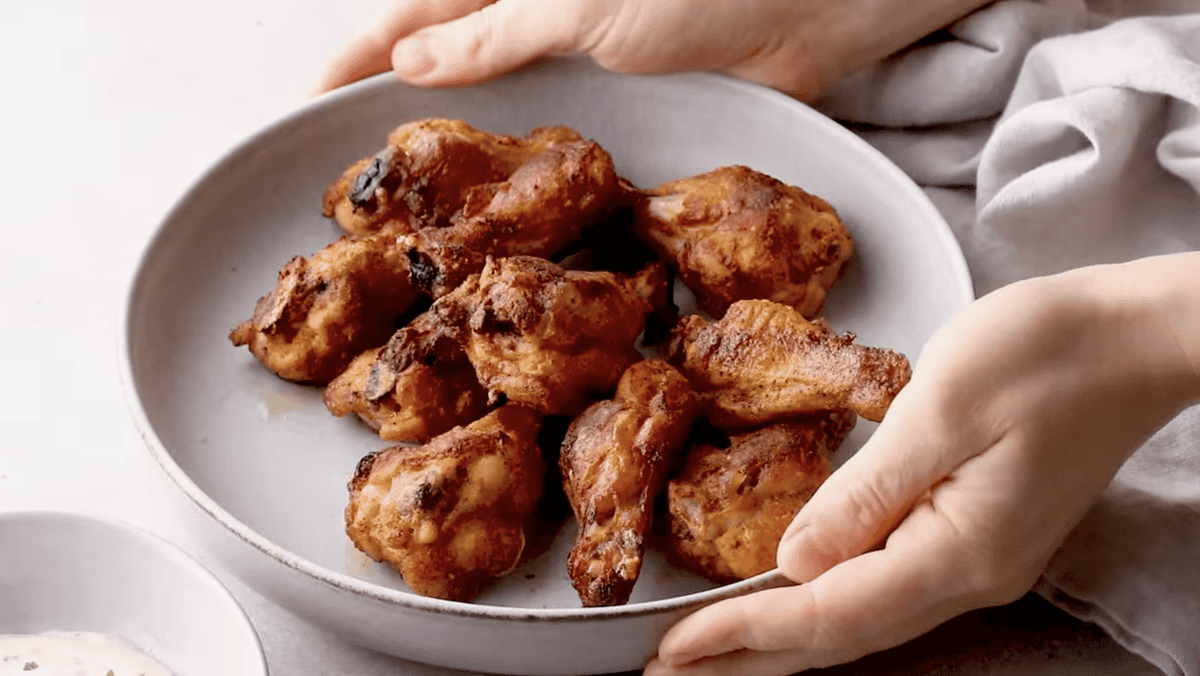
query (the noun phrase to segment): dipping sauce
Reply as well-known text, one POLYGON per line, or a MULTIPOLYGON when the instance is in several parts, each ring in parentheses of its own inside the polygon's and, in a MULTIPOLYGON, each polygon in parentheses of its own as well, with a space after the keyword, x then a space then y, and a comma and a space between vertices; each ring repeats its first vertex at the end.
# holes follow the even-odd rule
POLYGON ((117 636, 97 633, 79 632, 46 632, 38 635, 0 635, 0 676, 20 675, 25 676, 171 676, 170 672, 162 665, 117 636))

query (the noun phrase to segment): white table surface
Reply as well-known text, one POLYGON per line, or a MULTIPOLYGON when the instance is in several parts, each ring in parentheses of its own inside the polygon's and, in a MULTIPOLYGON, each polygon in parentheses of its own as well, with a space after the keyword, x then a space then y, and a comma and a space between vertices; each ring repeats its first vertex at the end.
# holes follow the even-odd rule
MULTIPOLYGON (((242 603, 261 634, 273 675, 352 674, 356 676, 445 675, 457 673, 366 652, 345 644, 283 611, 224 572, 189 536, 174 508, 183 497, 147 453, 128 415, 118 370, 116 330, 133 267, 163 214, 205 168, 241 139, 305 102, 319 65, 373 12, 378 0, 214 0, 192 3, 155 0, 6 0, 0 15, 0 113, 4 140, 0 147, 0 188, 4 241, 0 249, 0 373, 8 379, 0 394, 0 510, 59 509, 98 513, 143 526, 182 546, 219 574, 242 603)), ((1158 673, 1110 645, 1095 655, 1031 660, 1023 666, 991 665, 994 673, 1158 673)))

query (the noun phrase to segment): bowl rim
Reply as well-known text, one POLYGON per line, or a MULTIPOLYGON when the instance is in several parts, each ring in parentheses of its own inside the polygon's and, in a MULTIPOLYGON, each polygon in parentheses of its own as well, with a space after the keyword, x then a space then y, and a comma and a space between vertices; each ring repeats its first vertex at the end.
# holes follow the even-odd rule
MULTIPOLYGON (((408 87, 391 73, 381 73, 318 96, 269 123, 231 147, 194 179, 162 218, 142 250, 128 282, 118 330, 119 371, 128 409, 140 437, 162 470, 203 511, 240 540, 301 575, 334 588, 391 605, 449 615, 534 622, 588 622, 602 619, 643 616, 693 609, 762 589, 792 584, 777 568, 738 582, 680 596, 610 607, 566 608, 528 608, 443 600, 381 585, 335 571, 290 552, 247 526, 205 493, 178 464, 156 434, 146 414, 134 380, 130 336, 138 291, 152 256, 168 238, 167 225, 177 218, 194 194, 225 167, 273 135, 308 116, 378 88, 408 87)), ((626 75, 605 71, 585 58, 568 56, 549 58, 516 71, 523 74, 564 62, 586 62, 588 67, 615 77, 673 79, 731 90, 751 103, 784 107, 876 160, 876 166, 902 188, 951 255, 952 272, 964 292, 964 304, 975 299, 973 283, 961 247, 941 213, 916 183, 885 155, 845 127, 798 100, 766 86, 719 73, 690 72, 661 75, 626 75)))
MULTIPOLYGON (((88 512, 69 510, 17 509, 0 512, 0 528, 4 523, 25 522, 36 524, 72 524, 95 530, 116 531, 129 537, 148 548, 158 558, 186 574, 201 584, 225 611, 238 634, 250 637, 254 655, 253 672, 243 672, 266 676, 269 672, 264 648, 258 632, 244 609, 233 594, 213 572, 177 545, 149 530, 114 517, 88 512)), ((243 668, 250 669, 252 665, 246 664, 243 668)))

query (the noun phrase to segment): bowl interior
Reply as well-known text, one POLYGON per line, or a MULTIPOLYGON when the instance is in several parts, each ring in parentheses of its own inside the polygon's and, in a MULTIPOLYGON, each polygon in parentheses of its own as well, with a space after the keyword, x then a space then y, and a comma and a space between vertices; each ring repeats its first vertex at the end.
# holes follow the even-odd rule
MULTIPOLYGON (((146 254, 131 291, 126 330, 130 379, 152 436, 160 442, 167 470, 224 522, 268 552, 299 569, 408 601, 401 578, 356 552, 343 533, 346 484, 361 456, 387 445, 358 421, 332 418, 323 408, 320 390, 284 382, 260 366, 245 349, 229 345, 228 331, 251 314, 257 299, 272 288, 278 270, 291 256, 315 253, 339 234, 334 224, 320 215, 321 193, 350 163, 381 148, 388 132, 400 122, 427 116, 458 117, 484 130, 522 135, 537 126, 565 124, 602 143, 623 175, 642 187, 724 166, 742 163, 822 196, 838 209, 857 244, 857 257, 828 300, 827 317, 837 331, 854 331, 864 344, 892 347, 914 359, 933 330, 973 296, 963 258, 941 216, 912 182, 859 138, 804 106, 774 92, 726 78, 698 74, 650 78, 613 75, 579 59, 552 61, 479 87, 428 91, 411 89, 385 75, 325 97, 252 138, 207 173, 168 216, 146 254)), ((476 601, 480 605, 529 608, 579 608, 563 564, 574 535, 568 526, 549 553, 499 582, 476 601)), ((711 586, 672 569, 651 553, 630 603, 679 597, 711 586)), ((874 426, 863 422, 839 453, 838 461, 859 447, 874 426)))
POLYGON ((0 516, 0 634, 26 634, 50 631, 80 631, 118 635, 167 666, 177 676, 203 676, 207 674, 266 674, 265 660, 256 633, 236 601, 214 577, 183 552, 152 535, 121 524, 72 514, 43 512, 19 512, 0 516))

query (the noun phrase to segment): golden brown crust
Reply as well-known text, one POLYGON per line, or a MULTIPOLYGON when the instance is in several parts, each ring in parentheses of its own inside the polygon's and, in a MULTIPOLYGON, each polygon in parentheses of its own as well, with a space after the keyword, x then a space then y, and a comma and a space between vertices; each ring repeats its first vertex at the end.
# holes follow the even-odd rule
POLYGON ((720 318, 732 302, 745 299, 768 299, 793 307, 810 319, 821 312, 827 292, 841 274, 853 254, 853 242, 833 207, 823 200, 800 189, 743 166, 727 166, 700 175, 665 183, 645 193, 637 204, 634 230, 676 270, 682 280, 696 295, 699 308, 713 318, 720 318))
POLYGON ((251 352, 268 368, 283 378, 300 382, 324 384, 333 379, 362 351, 383 344, 395 329, 397 321, 422 294, 410 283, 407 260, 402 251, 394 246, 394 237, 384 234, 360 238, 342 237, 309 258, 295 257, 280 271, 275 289, 258 301, 251 319, 240 324, 229 333, 233 345, 248 345, 251 352))
POLYGON ((684 317, 672 332, 670 361, 680 369, 704 399, 710 422, 722 429, 750 428, 808 412, 848 409, 872 421, 880 422, 896 395, 912 376, 908 359, 892 350, 853 344, 854 334, 837 335, 822 321, 810 322, 790 307, 767 301, 751 300, 734 303, 721 321, 710 323, 695 315, 684 317))
POLYGON ((470 192, 461 209, 446 227, 426 228, 401 238, 418 273, 416 280, 434 298, 444 295, 458 286, 468 276, 482 270, 486 256, 502 257, 520 255, 548 257, 579 236, 583 229, 603 221, 616 207, 623 195, 611 158, 598 144, 588 141, 547 145, 504 181, 477 187, 470 192))
POLYGON ((525 138, 483 132, 460 120, 427 118, 402 124, 389 134, 387 146, 373 156, 361 159, 349 167, 326 191, 322 201, 322 214, 334 218, 350 234, 374 233, 390 221, 399 231, 410 232, 426 227, 446 227, 477 187, 504 181, 520 167, 550 145, 583 140, 578 133, 566 127, 537 128, 525 138))
POLYGON ((675 565, 722 584, 747 578, 774 568, 778 544, 788 524, 832 471, 829 458, 854 426, 855 416, 845 411, 817 414, 731 436, 728 449, 701 443, 688 450, 684 470, 668 485, 669 534, 667 542, 668 559, 675 565))
POLYGON ((427 442, 433 437, 457 426, 466 425, 484 415, 488 411, 487 395, 461 348, 451 340, 430 340, 427 334, 423 334, 419 320, 396 332, 385 346, 366 351, 325 388, 324 401, 329 411, 338 417, 355 414, 388 441, 427 442))
POLYGON ((619 277, 609 272, 567 271, 541 258, 520 256, 489 259, 483 271, 434 303, 432 310, 447 318, 446 323, 462 331, 462 345, 480 380, 492 397, 527 405, 548 415, 579 414, 595 396, 611 392, 625 369, 642 358, 634 346, 652 306, 632 293, 619 277))
POLYGON ((633 364, 622 376, 614 399, 594 404, 570 424, 559 459, 565 493, 580 526, 577 541, 568 558, 568 573, 585 607, 626 604, 641 570, 646 538, 650 531, 655 499, 663 489, 668 472, 677 459, 698 409, 688 381, 662 360, 650 359, 633 364))
POLYGON ((473 599, 485 586, 517 565, 526 543, 525 529, 541 497, 545 465, 536 442, 542 416, 524 407, 509 404, 466 427, 456 427, 420 447, 393 446, 362 459, 350 484, 350 500, 346 510, 346 532, 356 547, 374 559, 391 564, 417 594, 461 601, 473 599))

